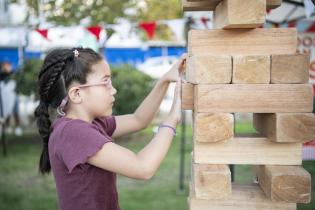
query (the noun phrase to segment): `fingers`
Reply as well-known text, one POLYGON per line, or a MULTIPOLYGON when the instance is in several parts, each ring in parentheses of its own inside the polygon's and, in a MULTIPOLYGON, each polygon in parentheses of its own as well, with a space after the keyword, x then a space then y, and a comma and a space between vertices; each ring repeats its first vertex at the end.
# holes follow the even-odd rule
POLYGON ((183 74, 186 68, 186 61, 188 56, 187 53, 184 53, 180 58, 179 63, 180 61, 179 65, 179 69, 178 67, 179 70, 179 73, 182 74, 183 74))

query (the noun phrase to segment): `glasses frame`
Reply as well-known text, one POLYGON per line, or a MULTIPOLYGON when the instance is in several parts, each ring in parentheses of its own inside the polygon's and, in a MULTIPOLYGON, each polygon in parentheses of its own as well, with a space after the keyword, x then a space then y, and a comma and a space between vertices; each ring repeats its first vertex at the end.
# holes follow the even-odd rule
POLYGON ((111 78, 109 78, 105 81, 102 81, 94 83, 90 83, 77 86, 73 87, 76 88, 82 88, 87 87, 98 86, 102 85, 108 87, 106 88, 111 89, 112 87, 112 83, 111 78))

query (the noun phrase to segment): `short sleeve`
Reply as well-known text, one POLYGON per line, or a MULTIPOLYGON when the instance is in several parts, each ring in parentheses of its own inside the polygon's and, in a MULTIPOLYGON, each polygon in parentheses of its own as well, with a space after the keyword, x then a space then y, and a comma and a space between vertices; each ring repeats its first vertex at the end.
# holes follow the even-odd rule
POLYGON ((112 142, 112 139, 101 134, 95 125, 84 122, 76 121, 69 123, 64 127, 62 137, 63 135, 62 147, 60 150, 60 155, 68 170, 70 174, 76 166, 80 164, 86 163, 87 159, 92 156, 100 150, 105 143, 112 142))
POLYGON ((116 121, 115 116, 111 115, 113 116, 109 116, 99 117, 95 119, 94 119, 92 123, 96 125, 101 131, 106 133, 107 135, 112 136, 116 128, 116 121))

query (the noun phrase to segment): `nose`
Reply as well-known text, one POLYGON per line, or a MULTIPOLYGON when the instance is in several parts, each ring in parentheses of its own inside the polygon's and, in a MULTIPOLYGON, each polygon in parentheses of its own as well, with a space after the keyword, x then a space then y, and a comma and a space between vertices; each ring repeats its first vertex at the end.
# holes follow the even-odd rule
POLYGON ((116 95, 117 91, 113 85, 112 87, 111 94, 114 95, 116 95))

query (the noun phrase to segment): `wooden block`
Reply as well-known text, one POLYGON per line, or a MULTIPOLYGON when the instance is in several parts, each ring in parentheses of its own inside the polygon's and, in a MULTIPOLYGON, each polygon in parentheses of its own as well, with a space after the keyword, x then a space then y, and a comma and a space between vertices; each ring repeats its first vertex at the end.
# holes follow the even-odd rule
POLYGON ((287 55, 272 55, 271 74, 271 83, 308 83, 309 79, 309 75, 310 55, 308 54, 289 54, 287 55))
POLYGON ((278 202, 272 201, 266 197, 264 193, 258 185, 242 185, 232 184, 232 193, 228 200, 213 200, 197 199, 194 195, 190 195, 187 200, 188 206, 190 210, 250 210, 296 210, 296 204, 292 203, 278 202))
POLYGON ((266 55, 246 56, 237 55, 233 57, 233 72, 232 83, 236 83, 241 84, 247 83, 254 84, 265 83, 269 84, 270 82, 270 56, 266 55))
POLYGON ((301 112, 312 112, 313 106, 313 89, 311 84, 252 84, 248 85, 242 84, 227 84, 205 85, 194 85, 194 110, 197 112, 205 112, 212 113, 223 112, 234 113, 238 112, 267 113, 273 113, 280 112, 284 113, 301 112))
POLYGON ((226 165, 219 165, 201 164, 197 164, 193 163, 193 185, 196 198, 201 199, 226 199, 231 193, 231 173, 229 167, 226 165))
POLYGON ((256 28, 264 24, 266 15, 266 0, 222 0, 217 6, 214 12, 213 19, 213 28, 222 28, 226 29, 237 28, 256 28))
POLYGON ((212 11, 214 10, 216 6, 221 0, 215 0, 207 1, 209 0, 203 1, 192 1, 182 0, 182 5, 183 11, 212 11))
POLYGON ((267 197, 274 201, 282 201, 294 203, 309 203, 311 198, 311 175, 304 169, 300 166, 274 166, 269 165, 265 166, 256 166, 256 173, 260 185, 267 197))
POLYGON ((227 113, 216 113, 218 114, 210 113, 194 113, 193 128, 193 137, 194 141, 203 142, 213 142, 224 141, 232 139, 234 135, 234 118, 233 114, 227 113))
POLYGON ((194 56, 189 57, 187 63, 186 76, 186 80, 191 83, 195 84, 199 84, 222 83, 230 83, 232 75, 232 60, 231 56, 224 56, 204 55, 194 56))
MULTIPOLYGON (((220 0, 182 0, 182 5, 183 11, 211 11, 215 10, 216 6, 222 1, 220 0)), ((282 0, 267 0, 266 3, 267 9, 274 9, 280 6, 282 2, 282 0)))
POLYGON ((264 137, 234 137, 232 140, 223 142, 207 143, 202 143, 194 141, 193 142, 194 159, 195 163, 206 164, 243 164, 266 165, 300 165, 302 162, 302 150, 301 143, 276 143, 271 141, 264 137))
POLYGON ((315 115, 312 113, 278 113, 258 114, 254 113, 253 118, 253 125, 257 131, 267 137, 272 141, 277 142, 307 142, 311 140, 315 139, 315 115))
POLYGON ((296 28, 257 28, 255 29, 244 29, 224 30, 220 29, 204 30, 190 30, 188 34, 188 55, 194 55, 208 54, 217 55, 259 55, 282 54, 294 54, 297 49, 297 32, 296 28))
POLYGON ((181 93, 182 109, 185 110, 191 110, 193 108, 194 98, 194 85, 190 83, 182 83, 181 86, 181 93))
POLYGON ((280 6, 282 2, 282 0, 268 0, 266 1, 267 9, 274 9, 280 6))

